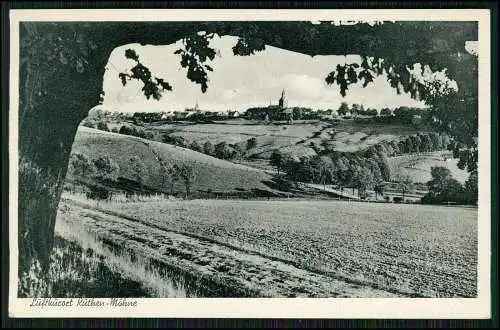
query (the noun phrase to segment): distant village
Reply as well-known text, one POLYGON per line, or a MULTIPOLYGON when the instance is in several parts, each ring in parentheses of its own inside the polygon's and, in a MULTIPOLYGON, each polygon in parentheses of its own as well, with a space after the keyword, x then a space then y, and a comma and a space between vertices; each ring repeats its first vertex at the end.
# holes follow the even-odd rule
MULTIPOLYGON (((290 124, 298 120, 316 120, 337 121, 343 119, 355 119, 359 120, 368 119, 376 117, 400 117, 403 115, 405 119, 417 124, 425 113, 425 109, 404 107, 405 106, 394 109, 384 108, 379 110, 369 108, 365 109, 363 105, 353 104, 350 106, 344 101, 338 109, 314 109, 306 107, 289 107, 286 96, 286 91, 283 90, 278 100, 277 104, 271 104, 267 106, 249 108, 245 111, 240 111, 227 109, 218 111, 206 111, 201 109, 197 101, 193 108, 187 108, 183 111, 168 111, 123 113, 117 115, 123 118, 131 120, 137 123, 144 122, 143 123, 165 121, 183 121, 206 122, 235 119, 257 120, 266 122, 283 121, 290 124)), ((105 112, 109 112, 104 106, 98 105, 89 112, 91 113, 96 111, 100 113, 105 112)))

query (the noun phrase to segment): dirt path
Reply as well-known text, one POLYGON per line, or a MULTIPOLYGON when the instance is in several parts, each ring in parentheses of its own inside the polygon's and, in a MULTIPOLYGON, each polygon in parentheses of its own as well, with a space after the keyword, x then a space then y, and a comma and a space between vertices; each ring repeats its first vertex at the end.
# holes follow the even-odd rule
POLYGON ((323 275, 315 273, 260 255, 210 241, 159 228, 145 222, 134 221, 70 200, 63 200, 63 204, 70 213, 65 213, 64 219, 60 219, 76 226, 82 226, 87 230, 97 235, 103 242, 133 251, 139 257, 152 259, 156 262, 164 263, 182 269, 196 277, 208 277, 214 279, 221 285, 237 288, 241 291, 253 292, 260 296, 275 297, 397 297, 398 295, 373 288, 345 282, 323 275))

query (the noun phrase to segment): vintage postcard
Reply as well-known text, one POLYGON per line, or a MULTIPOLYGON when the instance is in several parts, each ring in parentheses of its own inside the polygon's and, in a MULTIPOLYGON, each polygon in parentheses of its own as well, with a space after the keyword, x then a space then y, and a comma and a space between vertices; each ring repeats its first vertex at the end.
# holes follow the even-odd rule
POLYGON ((9 313, 11 317, 60 317, 407 318, 490 319, 490 266, 490 14, 488 10, 451 9, 434 10, 10 10, 10 184, 10 272, 9 313))

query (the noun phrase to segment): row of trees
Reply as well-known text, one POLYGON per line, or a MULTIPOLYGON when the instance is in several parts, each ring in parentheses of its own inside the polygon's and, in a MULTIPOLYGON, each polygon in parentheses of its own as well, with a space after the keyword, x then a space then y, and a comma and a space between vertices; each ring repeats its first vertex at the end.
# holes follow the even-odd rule
POLYGON ((170 163, 163 159, 164 158, 159 157, 158 159, 160 163, 160 178, 162 187, 169 190, 171 195, 175 193, 173 190, 176 182, 181 182, 184 186, 186 199, 191 195, 191 189, 194 182, 197 176, 196 168, 185 163, 180 164, 174 163, 170 163))
POLYGON ((122 125, 119 130, 115 129, 112 130, 113 132, 121 134, 126 135, 134 136, 146 139, 152 140, 154 139, 154 135, 152 132, 144 130, 143 128, 138 127, 130 125, 122 125))
POLYGON ((68 170, 69 173, 79 180, 84 182, 90 186, 90 191, 87 192, 87 197, 93 199, 106 199, 111 196, 111 192, 107 189, 103 187, 94 185, 94 181, 101 182, 101 183, 109 180, 113 181, 117 179, 120 173, 120 168, 116 161, 108 156, 100 156, 94 159, 89 157, 84 154, 76 153, 71 154, 68 170))
POLYGON ((411 121, 414 115, 425 116, 429 114, 429 111, 421 108, 402 106, 392 109, 385 107, 380 109, 380 113, 376 108, 366 108, 362 105, 358 104, 353 104, 350 108, 347 102, 342 102, 337 111, 338 116, 344 116, 349 113, 354 116, 358 115, 369 116, 376 116, 380 114, 382 116, 389 116, 393 115, 397 118, 399 118, 403 121, 411 121))
POLYGON ((104 131, 109 131, 120 134, 134 136, 146 139, 154 140, 154 135, 153 133, 142 128, 132 125, 123 125, 119 127, 121 128, 113 127, 111 130, 106 120, 97 120, 90 118, 86 118, 81 124, 86 127, 93 128, 104 131))
POLYGON ((257 141, 255 137, 249 138, 247 141, 233 144, 230 144, 224 141, 214 144, 207 140, 202 146, 194 139, 190 144, 182 136, 171 135, 165 134, 163 137, 163 142, 181 147, 190 149, 207 155, 226 160, 236 160, 240 161, 244 156, 246 151, 256 147, 257 145, 257 141))
POLYGON ((379 156, 372 158, 367 158, 355 153, 332 153, 327 156, 321 156, 317 155, 310 157, 305 156, 300 158, 284 155, 278 150, 274 150, 271 155, 270 160, 270 164, 276 168, 278 173, 286 172, 286 177, 292 181, 312 183, 327 185, 337 185, 343 193, 345 187, 349 187, 353 189, 358 189, 358 197, 366 197, 366 191, 373 188, 376 194, 383 194, 384 186, 384 182, 389 180, 390 176, 390 169, 386 158, 379 156))
MULTIPOLYGON (((98 157, 94 159, 80 153, 75 153, 71 155, 69 166, 69 173, 80 180, 84 180, 87 184, 91 184, 95 181, 102 183, 112 181, 116 181, 120 175, 120 168, 117 162, 112 158, 106 155, 98 157)), ((186 197, 190 196, 192 184, 196 178, 196 172, 194 167, 187 164, 171 164, 159 158, 160 164, 160 171, 161 187, 168 190, 173 195, 173 189, 176 182, 181 182, 185 188, 186 197)), ((128 159, 127 172, 138 185, 140 192, 144 194, 144 186, 147 168, 141 159, 137 156, 133 156, 128 159)), ((109 190, 102 188, 93 187, 90 193, 92 198, 107 199, 110 195, 109 190)))
POLYGON ((446 135, 441 135, 436 132, 431 132, 427 133, 419 133, 414 135, 408 136, 404 139, 399 141, 391 140, 393 141, 384 141, 370 147, 365 152, 365 156, 370 157, 376 154, 384 153, 387 157, 391 157, 411 153, 428 152, 444 150, 448 148, 450 144, 450 138, 446 135))
MULTIPOLYGON (((348 114, 349 113, 353 115, 375 116, 379 115, 378 114, 378 110, 373 108, 369 108, 365 109, 363 105, 357 104, 352 104, 352 107, 348 107, 350 106, 345 102, 342 102, 337 111, 338 116, 344 116, 348 114)), ((386 109, 389 110, 390 112, 390 109, 386 109)))

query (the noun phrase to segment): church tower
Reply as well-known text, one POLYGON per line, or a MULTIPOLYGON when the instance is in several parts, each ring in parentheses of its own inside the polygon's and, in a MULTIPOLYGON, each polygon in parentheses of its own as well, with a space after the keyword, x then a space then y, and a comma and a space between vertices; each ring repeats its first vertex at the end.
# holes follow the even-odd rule
POLYGON ((286 98, 285 95, 285 91, 283 88, 282 92, 281 97, 279 100, 279 106, 281 109, 286 108, 287 104, 286 98))

